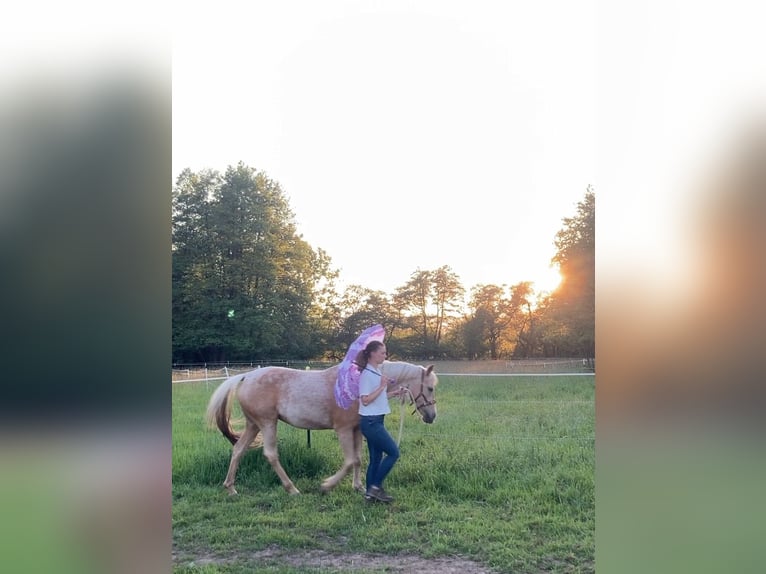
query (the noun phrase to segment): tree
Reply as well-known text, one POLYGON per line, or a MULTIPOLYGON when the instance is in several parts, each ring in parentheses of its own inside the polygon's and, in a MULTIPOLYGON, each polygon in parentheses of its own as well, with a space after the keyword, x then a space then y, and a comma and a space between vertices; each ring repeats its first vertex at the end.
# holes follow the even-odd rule
POLYGON ((464 318, 457 330, 459 334, 460 353, 469 359, 474 360, 484 357, 488 351, 488 346, 486 342, 485 331, 485 325, 487 321, 487 311, 482 308, 478 308, 464 318))
POLYGON ((408 310, 414 312, 408 316, 409 320, 406 325, 417 337, 421 346, 420 353, 424 352, 428 348, 431 337, 430 330, 432 313, 429 308, 431 301, 431 272, 417 269, 406 284, 396 290, 395 299, 403 310, 408 310))
POLYGON ((469 307, 472 311, 472 315, 469 321, 469 327, 465 334, 474 337, 478 337, 478 340, 467 342, 466 347, 473 351, 474 358, 482 357, 488 352, 490 359, 497 359, 500 354, 504 339, 507 334, 511 319, 509 299, 505 295, 505 290, 504 286, 488 285, 478 285, 473 288, 469 307))
POLYGON ((558 264, 562 280, 560 284, 550 297, 546 310, 546 322, 548 326, 544 337, 547 345, 553 345, 561 354, 592 358, 595 354, 595 193, 589 185, 583 200, 578 203, 576 216, 562 219, 564 226, 556 235, 554 243, 557 249, 556 255, 552 258, 552 262, 558 264))
POLYGON ((220 174, 210 170, 194 173, 187 169, 180 174, 172 195, 172 313, 173 319, 172 332, 174 357, 178 357, 178 350, 183 348, 183 359, 193 361, 205 361, 205 349, 216 346, 214 319, 206 303, 209 294, 215 291, 215 278, 213 256, 209 248, 212 231, 211 220, 212 204, 215 191, 221 184, 220 174))
POLYGON ((512 357, 519 358, 528 358, 537 355, 535 315, 536 306, 533 306, 532 300, 534 293, 531 282, 521 282, 511 287, 510 307, 512 329, 515 333, 515 343, 512 357))
POLYGON ((463 296, 465 291, 457 276, 450 267, 445 265, 432 272, 431 276, 433 299, 436 310, 436 318, 434 332, 434 342, 437 349, 441 346, 443 334, 445 329, 460 310, 463 296))
POLYGON ((411 333, 407 347, 407 353, 425 356, 434 356, 442 353, 441 342, 446 327, 459 316, 455 314, 461 307, 464 290, 457 276, 449 266, 442 266, 435 271, 417 269, 406 284, 396 290, 394 297, 394 306, 403 310, 399 321, 406 331, 411 333))
POLYGON ((339 276, 339 270, 333 269, 330 256, 322 249, 316 249, 314 269, 317 279, 314 289, 312 302, 309 312, 309 320, 315 341, 322 354, 337 359, 336 347, 341 324, 341 305, 336 283, 339 276))
POLYGON ((173 195, 173 350, 176 359, 214 362, 276 355, 303 358, 317 352, 309 319, 316 284, 329 266, 329 257, 315 252, 296 232, 292 211, 280 186, 265 175, 241 163, 227 169, 224 175, 209 170, 195 174, 186 169, 179 177, 173 195))
POLYGON ((464 347, 471 359, 486 356, 494 360, 504 357, 517 356, 528 356, 529 351, 523 347, 526 343, 526 335, 531 328, 533 310, 531 302, 533 290, 530 282, 521 282, 511 287, 492 285, 478 285, 473 288, 469 307, 472 313, 467 319, 464 331, 464 347))
MULTIPOLYGON (((359 285, 354 284, 347 286, 341 297, 336 297, 330 304, 331 309, 325 311, 333 313, 334 318, 331 322, 331 328, 325 332, 326 343, 323 349, 323 355, 333 360, 339 360, 343 358, 350 344, 362 331, 375 324, 380 323, 386 328, 388 341, 391 341, 398 321, 398 313, 388 295, 381 291, 372 290, 359 285)), ((388 345, 389 354, 396 353, 397 346, 395 342, 388 345)))

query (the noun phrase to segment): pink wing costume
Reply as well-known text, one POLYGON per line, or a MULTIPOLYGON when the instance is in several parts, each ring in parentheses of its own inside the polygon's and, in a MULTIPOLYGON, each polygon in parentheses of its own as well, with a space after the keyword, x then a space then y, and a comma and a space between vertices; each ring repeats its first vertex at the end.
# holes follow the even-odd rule
POLYGON ((351 405, 359 396, 359 384, 360 372, 356 364, 353 362, 359 352, 366 348, 368 343, 375 340, 382 342, 385 336, 385 329, 379 324, 368 328, 352 343, 347 352, 343 361, 340 366, 334 389, 334 394, 337 405, 347 410, 351 405))

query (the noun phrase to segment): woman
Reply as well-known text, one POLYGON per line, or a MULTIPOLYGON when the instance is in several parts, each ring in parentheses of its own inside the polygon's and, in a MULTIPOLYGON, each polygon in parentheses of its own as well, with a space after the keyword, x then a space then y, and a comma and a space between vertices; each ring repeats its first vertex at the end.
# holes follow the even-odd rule
POLYGON ((383 490, 383 482, 399 457, 399 448, 384 426, 384 416, 391 412, 387 398, 400 395, 400 389, 387 393, 387 386, 395 382, 381 374, 380 367, 387 355, 385 345, 380 341, 372 341, 357 356, 355 361, 360 370, 359 389, 360 394, 359 409, 361 431, 367 441, 369 453, 369 463, 366 475, 366 489, 365 500, 391 503, 394 499, 383 490))

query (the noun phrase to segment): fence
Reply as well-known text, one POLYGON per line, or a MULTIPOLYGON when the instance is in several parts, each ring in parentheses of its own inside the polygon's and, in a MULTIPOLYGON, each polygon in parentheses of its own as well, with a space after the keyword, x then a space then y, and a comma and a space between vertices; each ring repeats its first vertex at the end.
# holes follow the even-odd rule
MULTIPOLYGON (((434 364, 438 375, 461 374, 484 375, 493 374, 511 376, 573 374, 593 375, 595 371, 595 363, 593 359, 552 358, 544 359, 457 361, 427 359, 411 361, 417 364, 434 364)), ((281 359, 261 360, 263 361, 241 362, 181 364, 172 365, 172 382, 211 381, 222 380, 230 376, 267 366, 281 366, 298 369, 317 370, 328 368, 339 363, 331 361, 313 361, 281 359)))
POLYGON ((246 372, 266 366, 281 366, 298 369, 314 370, 327 368, 337 363, 331 362, 313 361, 282 360, 278 359, 245 363, 231 362, 223 363, 174 365, 172 369, 172 382, 193 382, 222 380, 236 374, 246 372))

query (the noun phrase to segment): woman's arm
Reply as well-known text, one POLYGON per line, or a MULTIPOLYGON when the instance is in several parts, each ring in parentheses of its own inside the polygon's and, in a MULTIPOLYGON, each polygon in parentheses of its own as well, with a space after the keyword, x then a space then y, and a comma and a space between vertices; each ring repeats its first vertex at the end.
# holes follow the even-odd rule
MULTIPOLYGON (((383 392, 387 389, 388 385, 396 381, 383 376, 381 376, 380 386, 374 389, 371 393, 360 396, 360 400, 365 407, 372 402, 383 392)), ((397 389, 387 394, 387 398, 394 396, 398 396, 401 390, 397 389)))

